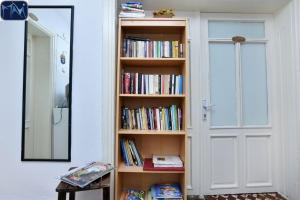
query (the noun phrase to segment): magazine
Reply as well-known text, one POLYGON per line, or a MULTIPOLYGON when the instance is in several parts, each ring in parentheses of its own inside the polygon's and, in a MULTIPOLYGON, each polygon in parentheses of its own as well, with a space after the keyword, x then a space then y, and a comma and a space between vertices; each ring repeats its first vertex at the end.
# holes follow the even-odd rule
POLYGON ((82 188, 101 177, 109 173, 113 168, 111 164, 99 162, 92 162, 82 167, 76 168, 72 170, 66 174, 60 177, 62 181, 74 186, 78 186, 82 188))

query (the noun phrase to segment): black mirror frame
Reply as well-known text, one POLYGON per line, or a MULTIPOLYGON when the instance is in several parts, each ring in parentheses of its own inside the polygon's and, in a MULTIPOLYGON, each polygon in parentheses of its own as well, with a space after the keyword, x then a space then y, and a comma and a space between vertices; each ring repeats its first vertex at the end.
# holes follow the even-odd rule
POLYGON ((69 108, 68 134, 68 158, 66 159, 31 159, 25 158, 25 118, 26 96, 26 80, 27 58, 26 60, 27 54, 27 37, 28 23, 26 20, 25 23, 24 51, 23 66, 23 87, 22 108, 22 128, 21 161, 41 161, 62 162, 71 162, 71 138, 72 106, 72 81, 73 59, 73 50, 74 18, 74 6, 72 5, 51 5, 47 6, 41 5, 36 5, 32 6, 29 6, 29 8, 36 8, 47 9, 51 8, 64 9, 71 9, 71 16, 70 37, 70 57, 69 64, 70 62, 69 69, 69 100, 68 104, 69 108))

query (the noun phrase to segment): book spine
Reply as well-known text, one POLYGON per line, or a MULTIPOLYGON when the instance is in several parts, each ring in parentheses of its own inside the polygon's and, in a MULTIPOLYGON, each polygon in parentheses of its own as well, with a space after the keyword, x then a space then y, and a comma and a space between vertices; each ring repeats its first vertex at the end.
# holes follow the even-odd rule
POLYGON ((161 91, 161 75, 158 75, 158 94, 162 94, 161 91))
POLYGON ((183 52, 183 44, 180 44, 179 47, 179 57, 183 58, 184 53, 183 52))
POLYGON ((126 166, 130 166, 130 162, 128 156, 127 149, 126 148, 124 139, 122 139, 121 142, 122 145, 121 145, 123 149, 125 158, 125 164, 126 166))
POLYGON ((129 141, 125 140, 125 145, 128 157, 129 158, 129 162, 130 166, 132 166, 134 162, 133 161, 132 155, 131 155, 128 142, 129 141))
POLYGON ((129 140, 129 144, 130 144, 132 150, 137 162, 136 165, 138 166, 142 166, 142 164, 136 149, 132 140, 129 140))

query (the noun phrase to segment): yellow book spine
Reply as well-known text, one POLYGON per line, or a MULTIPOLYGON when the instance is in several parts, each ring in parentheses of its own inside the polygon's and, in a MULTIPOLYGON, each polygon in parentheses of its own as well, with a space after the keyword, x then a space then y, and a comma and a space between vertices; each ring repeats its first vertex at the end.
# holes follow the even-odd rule
POLYGON ((179 41, 174 41, 174 45, 175 49, 174 52, 175 50, 175 55, 174 53, 175 57, 176 58, 180 57, 178 56, 179 54, 179 41))
POLYGON ((145 130, 149 129, 148 128, 147 123, 147 117, 146 110, 144 107, 142 111, 143 113, 143 125, 145 130))
POLYGON ((128 152, 128 157, 130 161, 131 164, 133 165, 134 164, 130 149, 129 145, 128 140, 125 140, 125 144, 127 152, 128 152))
POLYGON ((172 41, 172 57, 175 58, 176 58, 175 44, 175 41, 172 41))

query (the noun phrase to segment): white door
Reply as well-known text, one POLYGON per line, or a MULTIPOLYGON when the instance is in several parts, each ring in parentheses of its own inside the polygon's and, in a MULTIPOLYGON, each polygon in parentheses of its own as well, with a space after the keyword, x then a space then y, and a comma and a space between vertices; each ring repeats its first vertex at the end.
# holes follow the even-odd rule
POLYGON ((228 17, 211 17, 215 15, 201 15, 201 37, 202 47, 201 68, 202 126, 201 135, 203 148, 202 157, 203 177, 204 179, 202 188, 203 194, 218 194, 274 191, 273 176, 273 139, 274 135, 271 124, 271 97, 269 88, 270 82, 269 70, 270 66, 269 57, 269 21, 262 18, 228 17), (243 36, 245 42, 232 40, 233 36, 243 36))

